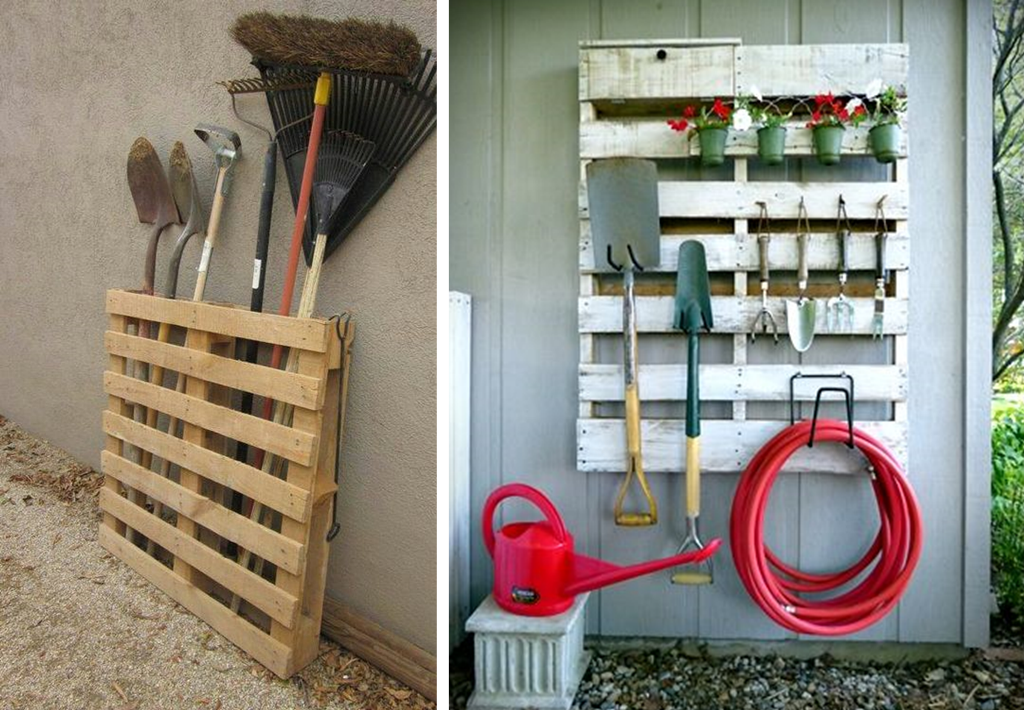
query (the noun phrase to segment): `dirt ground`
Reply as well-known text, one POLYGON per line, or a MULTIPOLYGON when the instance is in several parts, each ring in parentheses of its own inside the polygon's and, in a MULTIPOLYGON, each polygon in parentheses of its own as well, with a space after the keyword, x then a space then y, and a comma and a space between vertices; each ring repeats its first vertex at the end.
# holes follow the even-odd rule
POLYGON ((253 709, 362 708, 387 710, 436 708, 434 703, 334 644, 322 638, 320 659, 288 681, 280 680, 99 546, 96 533, 100 518, 96 498, 101 476, 55 447, 36 439, 0 416, 0 710, 47 709, 178 710, 188 708, 215 710, 253 709))

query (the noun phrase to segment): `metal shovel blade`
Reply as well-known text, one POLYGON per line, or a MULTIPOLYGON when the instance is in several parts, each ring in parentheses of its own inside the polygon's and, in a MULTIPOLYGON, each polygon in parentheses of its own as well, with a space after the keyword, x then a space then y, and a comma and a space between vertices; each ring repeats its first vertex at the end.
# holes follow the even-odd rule
POLYGON ((805 352, 810 348, 815 333, 816 311, 816 300, 802 297, 797 300, 787 300, 786 305, 788 331, 793 347, 799 352, 805 352))
POLYGON ((704 246, 700 241, 688 240, 680 244, 674 313, 674 327, 688 333, 698 332, 702 328, 709 331, 713 326, 713 317, 710 296, 710 285, 704 246))
POLYGON ((613 268, 653 267, 660 263, 660 230, 656 165, 651 161, 634 158, 613 158, 593 161, 587 165, 587 186, 590 221, 595 254, 595 265, 599 268, 610 262, 613 268))
POLYGON ((145 137, 139 137, 133 144, 130 150, 127 165, 127 179, 140 222, 162 226, 178 221, 179 216, 163 166, 152 144, 145 137))

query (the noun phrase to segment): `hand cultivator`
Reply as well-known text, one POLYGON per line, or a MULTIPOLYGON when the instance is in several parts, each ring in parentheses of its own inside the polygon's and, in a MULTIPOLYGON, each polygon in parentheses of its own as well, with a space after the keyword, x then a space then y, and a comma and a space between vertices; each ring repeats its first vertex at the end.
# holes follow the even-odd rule
POLYGON ((838 271, 839 295, 828 300, 826 306, 826 315, 827 329, 829 333, 848 333, 853 331, 854 317, 854 311, 851 301, 845 296, 845 288, 848 276, 849 252, 851 233, 844 199, 840 194, 836 230, 838 241, 839 252, 838 271))
POLYGON ((751 341, 755 341, 758 329, 764 334, 771 332, 774 342, 778 343, 778 329, 774 315, 768 307, 768 298, 770 277, 769 248, 771 238, 770 222, 767 209, 767 203, 763 201, 757 201, 760 208, 757 231, 761 301, 761 309, 755 317, 751 329, 751 341))

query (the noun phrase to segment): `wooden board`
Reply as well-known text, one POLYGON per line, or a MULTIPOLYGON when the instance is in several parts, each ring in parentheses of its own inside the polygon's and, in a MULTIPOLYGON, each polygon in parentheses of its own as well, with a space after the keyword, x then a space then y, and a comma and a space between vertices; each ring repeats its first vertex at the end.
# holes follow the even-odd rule
POLYGON ((343 343, 335 343, 335 326, 327 321, 271 316, 226 306, 175 301, 112 290, 108 295, 108 308, 113 314, 104 340, 111 364, 103 379, 109 408, 102 416, 106 445, 101 457, 105 481, 100 503, 104 516, 100 535, 103 546, 276 674, 284 679, 317 658, 328 550, 326 536, 334 487, 334 446, 339 410, 343 410, 354 327, 347 328, 343 343), (299 367, 293 373, 235 360, 235 336, 253 336, 265 344, 290 344, 299 367), (253 392, 296 405, 294 418, 276 423, 230 409, 233 391, 253 392), (185 347, 128 334, 128 324, 138 318, 185 327, 185 347), (125 360, 137 360, 165 367, 172 376, 184 377, 183 390, 130 378, 125 360), (278 464, 262 470, 230 456, 237 441, 265 450, 272 461, 288 461, 283 478, 278 464), (273 512, 262 522, 229 506, 234 491, 273 512), (264 573, 250 570, 226 552, 231 543, 274 566, 264 573), (133 419, 129 405, 135 403, 162 414, 153 425, 133 419), (165 476, 139 464, 149 459, 179 469, 176 477, 165 476), (162 431, 167 417, 184 424, 184 432, 162 431), (228 603, 232 594, 242 600, 238 611, 228 603), (136 503, 124 497, 128 491, 143 497, 136 503), (140 546, 125 538, 131 530, 140 546))
MULTIPOLYGON (((701 422, 701 473, 735 473, 743 470, 756 453, 769 439, 788 425, 788 421, 768 421, 750 420, 742 422, 713 420, 701 422)), ((577 466, 581 472, 624 472, 627 453, 624 420, 609 419, 582 419, 577 422, 577 466)), ((685 423, 681 420, 645 420, 641 423, 645 471, 653 473, 668 472, 683 474, 685 468, 685 423)), ((829 443, 809 449, 804 448, 787 463, 785 470, 792 473, 803 472, 846 474, 865 471, 866 461, 861 454, 852 454, 845 446, 829 443)), ((907 460, 906 422, 856 421, 855 426, 877 438, 893 451, 899 461, 907 460)))
POLYGON ((836 95, 863 95, 870 82, 878 78, 886 85, 906 87, 909 73, 909 49, 907 44, 888 43, 884 44, 842 44, 743 46, 736 49, 736 91, 738 95, 750 95, 755 86, 765 97, 801 95, 830 92, 836 95))
MULTIPOLYGON (((714 333, 749 333, 754 319, 761 307, 760 297, 712 296, 711 303, 714 319, 714 333)), ((579 298, 579 330, 588 333, 609 333, 622 332, 622 298, 615 296, 593 296, 579 298)), ((682 332, 673 327, 674 297, 664 296, 637 297, 637 326, 640 333, 676 333, 682 336, 682 332)), ((908 300, 888 297, 885 301, 884 334, 903 334, 907 332, 908 320, 908 300)), ((852 335, 870 335, 874 304, 870 298, 853 298, 854 317, 852 335)), ((767 307, 774 313, 781 334, 787 331, 785 313, 785 299, 770 296, 767 307)), ((819 299, 816 311, 816 332, 821 335, 826 333, 826 304, 819 299)))
POLYGON ((580 50, 580 100, 618 99, 659 99, 683 96, 707 97, 732 95, 734 88, 734 46, 710 46, 706 47, 599 47, 580 50), (664 58, 659 57, 659 52, 663 52, 664 58))

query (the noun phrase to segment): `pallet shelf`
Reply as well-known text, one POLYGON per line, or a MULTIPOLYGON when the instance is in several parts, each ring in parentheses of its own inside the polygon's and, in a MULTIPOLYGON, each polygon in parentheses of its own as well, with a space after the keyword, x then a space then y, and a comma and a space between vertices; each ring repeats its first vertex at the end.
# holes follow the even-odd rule
POLYGON ((102 421, 107 443, 101 457, 105 483, 99 497, 103 516, 98 539, 103 547, 283 679, 317 658, 328 548, 326 534, 331 512, 338 417, 343 418, 354 325, 350 323, 340 342, 333 322, 256 313, 230 306, 173 300, 116 290, 107 293, 106 307, 111 323, 104 339, 110 362, 103 381, 109 404, 102 421), (285 371, 233 359, 236 338, 289 347, 296 371, 285 371), (229 400, 236 389, 295 405, 294 421, 288 425, 233 410, 229 400), (236 441, 267 452, 285 464, 280 478, 230 456, 236 441), (129 333, 139 321, 171 324, 179 329, 178 337, 165 344, 129 333), (266 524, 232 510, 229 500, 235 491, 271 510, 266 524), (182 437, 147 425, 135 407, 178 419, 184 424, 182 437), (149 382, 129 376, 129 361, 165 368, 164 381, 149 382), (267 563, 261 574, 240 564, 228 552, 229 543, 248 550, 267 563), (141 464, 144 456, 172 464, 168 478, 141 464), (176 391, 174 375, 188 378, 183 392, 176 391), (242 599, 237 614, 230 606, 232 594, 242 599), (162 504, 164 513, 157 516, 153 503, 162 504))
MULTIPOLYGON (((812 181, 785 180, 804 159, 812 160, 811 131, 795 120, 788 127, 785 152, 788 166, 770 170, 771 180, 750 179, 757 159, 756 130, 728 133, 725 166, 706 171, 714 179, 700 179, 698 141, 671 131, 665 123, 689 104, 748 95, 755 86, 765 98, 810 98, 820 93, 859 94, 874 78, 898 87, 907 85, 909 53, 906 44, 744 46, 737 41, 643 40, 580 43, 579 324, 580 345, 577 465, 582 472, 623 472, 626 463, 621 362, 611 342, 621 330, 621 277, 595 259, 588 217, 586 163, 610 157, 640 157, 659 161, 659 207, 662 220, 661 263, 637 277, 637 320, 641 343, 640 394, 643 402, 682 403, 685 399, 684 335, 672 328, 674 280, 679 245, 692 238, 704 243, 712 279, 715 352, 730 339, 727 362, 710 362, 701 366, 702 400, 732 403, 730 416, 703 422, 702 470, 711 473, 739 472, 767 439, 788 424, 789 378, 795 373, 849 373, 855 377, 857 402, 886 405, 887 420, 878 422, 878 406, 858 425, 883 440, 906 467, 908 378, 906 345, 911 315, 907 274, 911 264, 907 154, 910 132, 905 124, 900 156, 892 170, 864 171, 869 180, 854 180, 842 168, 812 168, 812 181), (792 298, 797 264, 795 221, 800 198, 804 198, 813 230, 809 241, 810 295, 819 299, 815 345, 794 362, 749 344, 750 327, 761 305, 757 282, 757 200, 766 200, 773 227, 770 251, 772 282, 769 304, 782 336, 778 348, 787 348, 784 300, 792 298), (857 359, 836 346, 822 353, 822 341, 841 343, 843 337, 869 344, 872 333, 875 206, 884 195, 887 232, 886 261, 893 278, 886 291, 884 339, 877 342, 877 359, 857 359), (852 333, 827 334, 825 299, 837 294, 838 245, 834 229, 839 195, 843 196, 852 225, 850 280, 847 289, 856 313, 852 333), (747 418, 749 403, 777 403, 773 410, 754 409, 758 417, 775 410, 775 418, 747 418), (645 364, 643 350, 645 341, 659 342, 659 359, 645 364), (666 362, 665 348, 679 353, 666 362)), ((650 416, 641 423, 646 471, 679 473, 685 470, 683 420, 650 416)), ((856 470, 847 457, 824 446, 795 456, 786 471, 844 474, 856 470)), ((875 165, 867 144, 868 124, 845 131, 842 161, 847 165, 875 165)), ((799 403, 814 399, 810 392, 796 392, 799 403)))

